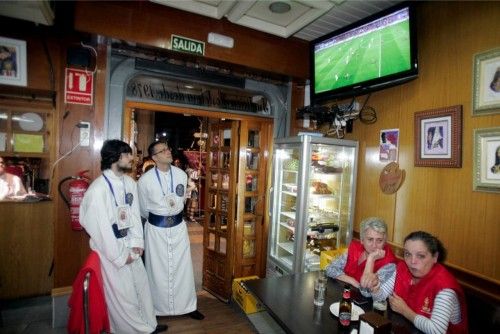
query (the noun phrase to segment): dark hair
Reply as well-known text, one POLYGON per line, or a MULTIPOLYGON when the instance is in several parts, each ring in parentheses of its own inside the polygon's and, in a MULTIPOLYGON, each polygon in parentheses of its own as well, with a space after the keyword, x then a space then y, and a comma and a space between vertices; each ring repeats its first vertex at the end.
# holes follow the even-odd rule
POLYGON ((422 241, 426 246, 430 253, 434 256, 438 253, 438 262, 443 262, 446 258, 447 252, 442 243, 438 238, 426 232, 422 231, 417 231, 409 234, 404 240, 405 244, 409 240, 413 241, 418 240, 422 241))
POLYGON ((159 144, 164 144, 168 146, 168 144, 166 142, 162 141, 153 141, 148 147, 148 154, 149 158, 152 158, 155 153, 154 151, 154 147, 159 144))
POLYGON ((111 165, 119 160, 122 153, 132 153, 131 147, 126 143, 120 140, 109 140, 105 141, 102 148, 100 153, 101 155, 101 171, 111 168, 111 165))

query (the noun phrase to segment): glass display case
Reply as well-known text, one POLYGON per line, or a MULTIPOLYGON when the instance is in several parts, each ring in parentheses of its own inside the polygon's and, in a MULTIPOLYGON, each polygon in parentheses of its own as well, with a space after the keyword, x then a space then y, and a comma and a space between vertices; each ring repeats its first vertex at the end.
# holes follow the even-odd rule
POLYGON ((310 135, 277 139, 274 146, 272 201, 271 206, 271 230, 268 259, 268 275, 278 275, 319 270, 321 252, 345 247, 351 240, 356 184, 358 143, 354 141, 327 138, 310 135))

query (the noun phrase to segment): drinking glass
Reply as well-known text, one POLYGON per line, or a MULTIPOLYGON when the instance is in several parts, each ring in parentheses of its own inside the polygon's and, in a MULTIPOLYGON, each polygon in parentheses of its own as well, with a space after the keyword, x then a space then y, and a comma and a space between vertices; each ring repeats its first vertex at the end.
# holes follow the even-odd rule
POLYGON ((315 280, 314 289, 314 305, 318 306, 322 306, 324 304, 326 285, 326 283, 318 278, 318 279, 315 280))

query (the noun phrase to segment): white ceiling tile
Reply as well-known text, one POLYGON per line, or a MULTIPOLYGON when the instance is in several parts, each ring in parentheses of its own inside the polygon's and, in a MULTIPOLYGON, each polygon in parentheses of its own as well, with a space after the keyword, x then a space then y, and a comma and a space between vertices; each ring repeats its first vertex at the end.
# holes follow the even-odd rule
POLYGON ((218 19, 226 16, 233 23, 286 38, 292 35, 298 38, 309 41, 325 35, 401 2, 400 0, 149 0, 153 2, 198 14, 218 19), (282 1, 291 4, 291 9, 288 13, 282 14, 271 13, 268 6, 274 1, 282 1))

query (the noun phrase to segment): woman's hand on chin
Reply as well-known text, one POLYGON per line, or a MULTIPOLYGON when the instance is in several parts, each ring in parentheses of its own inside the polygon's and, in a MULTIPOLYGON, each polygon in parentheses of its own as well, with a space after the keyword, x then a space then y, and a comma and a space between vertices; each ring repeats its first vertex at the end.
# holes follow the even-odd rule
POLYGON ((385 257, 385 250, 378 249, 373 252, 372 252, 367 256, 370 258, 375 261, 381 259, 385 257))

